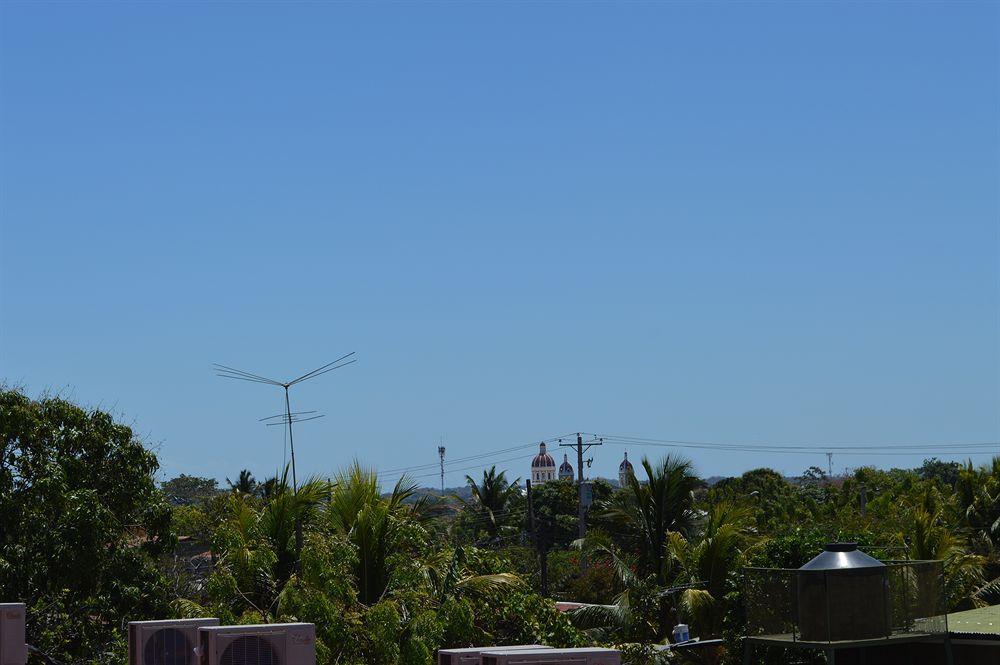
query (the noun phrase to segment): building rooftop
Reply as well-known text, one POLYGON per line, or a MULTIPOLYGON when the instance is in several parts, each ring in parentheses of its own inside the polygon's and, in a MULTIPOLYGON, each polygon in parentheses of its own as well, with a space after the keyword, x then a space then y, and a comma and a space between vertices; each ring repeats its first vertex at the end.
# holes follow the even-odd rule
POLYGON ((996 605, 948 614, 948 631, 953 634, 982 635, 990 635, 1000 638, 1000 605, 996 605))

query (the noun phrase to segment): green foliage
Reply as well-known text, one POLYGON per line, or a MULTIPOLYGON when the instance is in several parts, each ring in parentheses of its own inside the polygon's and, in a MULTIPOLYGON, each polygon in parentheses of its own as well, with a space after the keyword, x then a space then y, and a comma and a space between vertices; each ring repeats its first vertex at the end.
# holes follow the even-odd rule
POLYGON ((774 470, 762 468, 746 472, 739 477, 724 479, 712 487, 708 493, 707 503, 712 504, 722 501, 741 501, 749 499, 755 513, 755 522, 768 532, 779 532, 789 525, 793 525, 810 518, 815 514, 817 499, 815 486, 802 488, 793 486, 774 470))
POLYGON ((173 502, 179 504, 192 504, 201 502, 212 498, 219 493, 218 482, 214 479, 182 474, 177 477, 166 481, 161 484, 162 492, 173 502))
MULTIPOLYGON (((316 624, 318 665, 430 665, 438 648, 491 644, 541 643, 555 646, 622 645, 625 663, 651 665, 672 659, 652 646, 667 641, 674 622, 685 621, 700 638, 726 637, 725 662, 739 662, 738 641, 745 624, 741 569, 744 565, 797 569, 832 540, 853 540, 878 559, 934 558, 943 560, 950 605, 961 608, 1000 601, 1000 457, 981 467, 926 460, 918 470, 859 468, 847 477, 830 479, 817 467, 790 481, 771 469, 758 469, 705 489, 687 461, 674 457, 641 462, 644 475, 617 491, 597 480, 587 539, 576 543, 578 488, 571 482, 547 482, 532 493, 537 526, 547 548, 550 589, 556 597, 593 604, 567 614, 534 591, 540 586, 537 551, 529 545, 523 493, 495 467, 468 481, 471 496, 454 515, 431 505, 403 478, 384 495, 377 475, 355 463, 331 480, 308 479, 293 491, 286 473, 259 484, 246 469, 220 493, 214 480, 182 475, 163 484, 175 503, 172 510, 152 480, 157 461, 128 430, 102 412, 87 412, 60 399, 29 400, 15 390, 0 393, 0 430, 4 438, 0 473, 0 594, 29 602, 29 636, 34 644, 69 662, 124 663, 126 621, 176 616, 217 616, 225 623, 307 621, 316 624), (163 571, 171 567, 172 534, 193 536, 199 552, 210 545, 215 565, 207 580, 174 586, 190 595, 172 600, 163 571)), ((784 653, 766 653, 765 662, 783 662, 784 653)))
POLYGON ((557 610, 552 602, 528 591, 510 589, 486 599, 485 606, 491 609, 477 616, 488 643, 500 645, 509 644, 542 644, 564 647, 584 646, 590 643, 586 636, 572 625, 565 614, 557 610))
POLYGON ((231 492, 245 494, 255 494, 258 490, 258 483, 249 470, 245 469, 240 471, 237 481, 232 481, 227 478, 226 480, 231 492))
POLYGON ((619 645, 622 656, 622 665, 666 665, 672 661, 668 653, 655 649, 653 645, 648 644, 630 643, 619 645))
POLYGON ((532 489, 533 506, 539 537, 547 547, 567 547, 578 538, 579 522, 578 508, 579 504, 579 486, 568 480, 557 480, 547 482, 532 489))
POLYGON ((939 486, 953 488, 958 480, 961 465, 956 462, 945 462, 941 461, 936 458, 925 459, 917 472, 921 479, 936 482, 939 486))
POLYGON ((110 414, 100 411, 87 411, 61 398, 45 397, 34 401, 17 390, 2 390, 0 400, 0 598, 25 601, 28 606, 28 635, 34 645, 61 660, 101 661, 120 651, 122 632, 127 621, 168 613, 166 580, 155 565, 155 557, 171 548, 169 508, 152 480, 158 462, 126 426, 116 423, 110 414))
POLYGON ((471 495, 468 500, 459 498, 463 508, 457 527, 479 544, 499 545, 503 535, 509 534, 515 524, 519 524, 522 511, 514 510, 520 499, 519 479, 509 482, 504 471, 497 471, 494 465, 489 469, 483 471, 482 479, 478 482, 470 476, 465 476, 471 495))
POLYGON ((639 570, 644 574, 652 574, 661 585, 666 584, 670 573, 666 545, 670 533, 687 534, 693 523, 694 491, 698 483, 690 462, 670 454, 655 465, 644 457, 641 464, 646 476, 645 482, 640 482, 637 477, 631 475, 625 487, 604 504, 597 507, 601 519, 600 523, 611 533, 616 533, 616 540, 625 550, 636 554, 639 570))
POLYGON ((677 535, 670 540, 669 549, 682 570, 674 582, 697 584, 698 587, 685 589, 680 595, 680 620, 690 624, 699 634, 720 635, 724 618, 729 609, 727 595, 754 540, 752 511, 745 505, 722 502, 710 507, 707 518, 696 539, 689 541, 677 535))

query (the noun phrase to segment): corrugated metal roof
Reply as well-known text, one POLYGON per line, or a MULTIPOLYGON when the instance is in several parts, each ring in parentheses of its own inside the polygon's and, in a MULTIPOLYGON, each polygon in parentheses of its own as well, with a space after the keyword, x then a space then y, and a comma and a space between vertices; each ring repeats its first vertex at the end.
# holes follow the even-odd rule
POLYGON ((949 614, 947 618, 949 632, 953 633, 983 635, 993 635, 1000 636, 1000 605, 996 605, 959 612, 949 614))

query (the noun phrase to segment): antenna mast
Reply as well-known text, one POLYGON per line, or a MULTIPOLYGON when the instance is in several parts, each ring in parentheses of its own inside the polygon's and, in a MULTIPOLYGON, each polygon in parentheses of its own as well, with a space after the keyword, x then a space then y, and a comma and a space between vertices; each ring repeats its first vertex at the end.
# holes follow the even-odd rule
POLYGON ((284 389, 285 405, 285 413, 263 419, 262 421, 281 418, 278 422, 269 424, 278 424, 287 425, 291 461, 293 484, 293 492, 297 492, 297 477, 292 424, 299 421, 315 419, 322 416, 302 417, 306 414, 312 414, 316 412, 291 412, 289 390, 292 386, 356 362, 355 352, 351 352, 330 363, 326 364, 289 381, 279 381, 216 363, 212 364, 217 375, 226 378, 261 383, 278 387, 284 389))

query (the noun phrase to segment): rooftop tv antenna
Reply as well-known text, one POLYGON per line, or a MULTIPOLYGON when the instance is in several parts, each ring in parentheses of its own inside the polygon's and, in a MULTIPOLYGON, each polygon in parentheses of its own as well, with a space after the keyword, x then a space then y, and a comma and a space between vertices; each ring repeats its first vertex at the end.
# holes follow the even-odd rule
POLYGON ((297 483, 296 466, 292 428, 293 423, 319 418, 315 411, 307 412, 292 412, 290 407, 289 390, 292 386, 356 362, 358 358, 352 358, 356 352, 352 352, 289 381, 280 381, 216 363, 212 364, 217 375, 226 378, 260 383, 278 387, 284 389, 285 404, 286 408, 284 413, 262 419, 268 425, 283 425, 287 427, 291 460, 293 483, 293 491, 297 492, 297 483), (274 419, 276 422, 266 422, 274 419))

